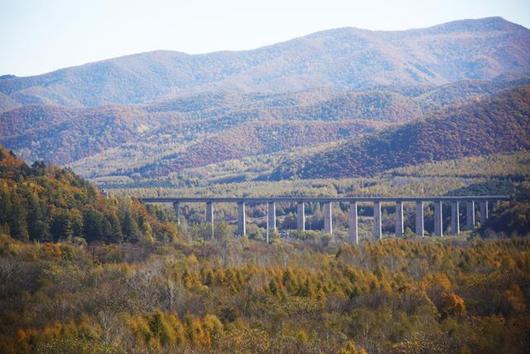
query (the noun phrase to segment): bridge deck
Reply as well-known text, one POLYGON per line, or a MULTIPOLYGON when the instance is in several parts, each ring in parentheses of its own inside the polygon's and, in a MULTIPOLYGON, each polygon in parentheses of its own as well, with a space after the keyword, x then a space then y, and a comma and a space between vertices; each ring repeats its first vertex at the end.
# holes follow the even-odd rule
POLYGON ((359 197, 318 197, 296 196, 282 196, 260 197, 144 197, 138 198, 141 202, 148 203, 206 203, 210 202, 215 203, 239 203, 243 202, 248 203, 286 202, 373 202, 377 201, 384 202, 409 202, 424 201, 429 202, 444 201, 487 201, 508 200, 510 196, 502 195, 483 195, 481 196, 420 196, 416 197, 412 196, 388 197, 365 196, 359 197))

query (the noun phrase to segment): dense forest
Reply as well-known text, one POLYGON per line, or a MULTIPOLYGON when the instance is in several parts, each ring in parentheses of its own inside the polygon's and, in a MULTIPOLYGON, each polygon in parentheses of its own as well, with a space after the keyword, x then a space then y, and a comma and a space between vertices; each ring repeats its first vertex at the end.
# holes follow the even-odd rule
POLYGON ((278 241, 270 245, 244 239, 219 242, 195 243, 189 246, 177 243, 139 247, 128 244, 80 247, 67 242, 34 244, 22 243, 6 236, 0 236, 0 272, 3 284, 0 296, 0 351, 8 353, 42 353, 257 352, 317 353, 322 352, 358 353, 525 353, 530 343, 529 283, 530 279, 530 245, 527 240, 485 241, 462 241, 388 240, 378 243, 364 243, 359 246, 317 247, 278 241))
POLYGON ((288 241, 275 236, 269 245, 259 239, 235 238, 226 226, 218 225, 220 235, 214 240, 202 237, 200 223, 185 231, 168 222, 170 218, 163 210, 145 207, 130 197, 106 197, 95 187, 68 170, 38 163, 28 166, 11 152, 2 148, 0 154, 0 353, 98 353, 209 352, 372 353, 498 353, 524 353, 530 344, 530 242, 524 238, 530 228, 528 217, 530 187, 522 183, 514 201, 500 204, 479 233, 444 239, 389 238, 379 242, 363 242, 357 246, 334 242, 314 231, 296 235, 288 241), (503 235, 516 237, 499 239, 503 235))

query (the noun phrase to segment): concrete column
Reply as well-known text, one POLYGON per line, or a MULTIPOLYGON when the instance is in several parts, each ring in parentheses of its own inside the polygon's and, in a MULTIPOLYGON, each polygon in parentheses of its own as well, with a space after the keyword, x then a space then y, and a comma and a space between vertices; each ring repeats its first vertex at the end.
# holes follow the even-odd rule
POLYGON ((459 201, 453 201, 451 204, 451 234, 456 235, 460 234, 460 221, 459 216, 460 218, 459 211, 459 201))
POLYGON ((325 202, 324 205, 324 226, 325 232, 331 234, 333 233, 332 218, 332 202, 325 202))
POLYGON ((397 201, 396 204, 396 208, 395 233, 396 237, 402 237, 404 234, 404 227, 403 206, 403 202, 401 201, 397 201))
POLYGON ((207 202, 206 207, 206 220, 210 225, 211 226, 210 237, 212 240, 214 237, 214 212, 213 203, 211 202, 207 202))
POLYGON ((480 221, 481 225, 485 225, 484 224, 489 217, 489 208, 488 201, 482 201, 480 204, 480 221))
POLYGON ((180 225, 180 207, 179 202, 174 202, 173 205, 175 212, 176 217, 176 221, 177 225, 180 225))
POLYGON ((241 236, 246 236, 246 220, 245 207, 245 203, 243 202, 238 202, 238 235, 241 236))
POLYGON ((358 244, 359 240, 358 233, 358 222, 357 203, 358 202, 354 201, 350 203, 349 220, 349 233, 352 244, 358 244))
POLYGON ((442 206, 442 202, 440 201, 435 201, 434 204, 434 232, 436 236, 443 236, 443 223, 442 206))
POLYGON ((473 230, 475 226, 475 205, 474 201, 468 201, 466 204, 466 229, 469 230, 473 230))
POLYGON ((297 207, 297 230, 300 231, 305 231, 305 206, 303 202, 298 202, 297 207))
POLYGON ((424 236, 424 211, 423 202, 421 201, 416 201, 416 219, 415 224, 416 230, 416 235, 422 237, 424 236))
POLYGON ((373 206, 374 210, 373 231, 373 236, 374 240, 380 240, 382 237, 382 233, 381 212, 381 202, 379 201, 375 201, 373 206))
POLYGON ((276 211, 275 202, 269 202, 268 204, 267 219, 267 244, 268 242, 269 244, 271 235, 277 230, 276 225, 276 211))
POLYGON ((247 221, 245 211, 245 202, 238 202, 237 205, 237 235, 240 236, 246 236, 247 234, 247 221))

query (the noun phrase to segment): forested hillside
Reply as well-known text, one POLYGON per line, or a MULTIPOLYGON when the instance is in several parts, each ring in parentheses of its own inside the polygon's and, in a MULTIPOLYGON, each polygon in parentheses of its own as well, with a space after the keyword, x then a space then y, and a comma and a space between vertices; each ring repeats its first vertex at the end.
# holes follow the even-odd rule
MULTIPOLYGON (((223 94, 202 95, 146 108, 130 129, 137 137, 112 149, 112 139, 104 151, 74 162, 69 165, 88 178, 111 176, 140 180, 177 173, 186 168, 195 168, 207 164, 255 155, 301 148, 298 153, 304 156, 306 146, 346 138, 358 138, 377 129, 404 122, 421 120, 425 116, 443 116, 444 110, 455 109, 462 104, 473 104, 492 94, 530 82, 526 79, 508 81, 501 79, 488 82, 461 82, 414 93, 413 97, 390 91, 353 92, 346 94, 328 90, 310 91, 279 95, 246 96, 223 94), (211 149, 220 143, 221 148, 211 149), (180 111, 165 111, 173 109, 180 111)), ((82 150, 86 140, 81 139, 71 143, 82 150)), ((102 130, 92 144, 103 139, 108 135, 102 130)), ((35 145, 34 140, 42 140, 35 136, 33 140, 10 138, 35 145)), ((61 155, 50 149, 46 155, 53 159, 61 155)), ((23 152, 37 150, 27 145, 23 152)), ((34 154, 30 152, 27 157, 34 158, 34 154)), ((47 136, 46 132, 40 131, 41 135, 47 136)), ((76 136, 77 132, 68 131, 76 136)))
POLYGON ((283 161, 271 175, 272 179, 362 176, 374 175, 388 169, 431 161, 455 159, 461 157, 482 155, 526 149, 530 149, 530 87, 526 86, 455 108, 448 108, 442 113, 420 122, 415 122, 393 129, 389 129, 361 140, 347 143, 302 159, 290 159, 283 161))
POLYGON ((384 127, 383 123, 359 121, 351 121, 327 122, 287 122, 275 121, 245 124, 208 138, 184 148, 182 152, 174 153, 138 169, 127 171, 126 166, 116 173, 123 175, 139 174, 145 178, 150 178, 164 176, 181 171, 186 168, 200 167, 213 163, 255 155, 264 154, 339 140, 355 136, 359 137, 374 131, 379 127, 384 127))
MULTIPOLYGON (((433 88, 419 87, 400 90, 394 87, 382 87, 376 90, 346 92, 330 89, 315 89, 292 93, 274 94, 241 94, 225 92, 213 92, 183 97, 144 105, 126 106, 106 106, 94 108, 74 108, 45 105, 31 105, 20 107, 0 114, 0 142, 9 147, 30 161, 40 160, 60 164, 72 163, 72 167, 82 169, 94 167, 91 157, 97 159, 100 176, 110 169, 116 174, 118 169, 123 169, 122 162, 133 165, 126 166, 132 169, 145 165, 165 163, 158 160, 174 153, 185 144, 200 143, 207 136, 214 134, 225 140, 230 139, 232 128, 244 129, 245 124, 253 122, 260 125, 272 124, 270 129, 274 129, 274 124, 280 121, 296 130, 300 122, 323 122, 338 121, 344 126, 351 120, 353 130, 363 119, 368 124, 377 122, 390 124, 418 120, 449 105, 461 104, 530 82, 529 78, 513 79, 499 79, 491 81, 464 81, 433 88)), ((311 143, 340 139, 336 134, 323 134, 311 143)), ((287 140, 281 147, 289 149, 301 145, 295 141, 290 145, 287 140)), ((262 151, 276 151, 278 145, 272 143, 262 151)), ((241 151, 250 150, 248 154, 253 155, 252 147, 243 145, 241 151)), ((223 160, 234 158, 231 154, 218 156, 223 160)), ((317 127, 313 135, 320 133, 317 127)))
POLYGON ((64 241, 85 243, 97 241, 102 242, 138 242, 171 241, 179 237, 174 225, 160 220, 137 201, 127 198, 105 198, 97 188, 70 171, 36 162, 31 167, 15 157, 12 152, 0 147, 0 229, 3 233, 21 241, 54 242, 64 241))

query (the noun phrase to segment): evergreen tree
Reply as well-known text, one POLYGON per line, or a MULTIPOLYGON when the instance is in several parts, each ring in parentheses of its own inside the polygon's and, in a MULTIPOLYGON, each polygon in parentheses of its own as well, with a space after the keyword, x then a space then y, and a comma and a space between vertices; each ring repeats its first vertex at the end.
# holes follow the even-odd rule
POLYGON ((140 231, 138 225, 136 221, 132 216, 129 210, 128 212, 128 209, 125 213, 123 223, 123 233, 125 240, 126 240, 130 242, 135 242, 139 240, 140 236, 140 231))
POLYGON ((99 212, 91 208, 89 208, 84 210, 83 215, 83 235, 88 242, 102 240, 104 235, 103 230, 103 219, 104 221, 103 215, 99 212))
POLYGON ((54 241, 59 241, 63 240, 70 239, 73 235, 72 221, 66 211, 61 211, 52 218, 50 229, 51 234, 54 241))

